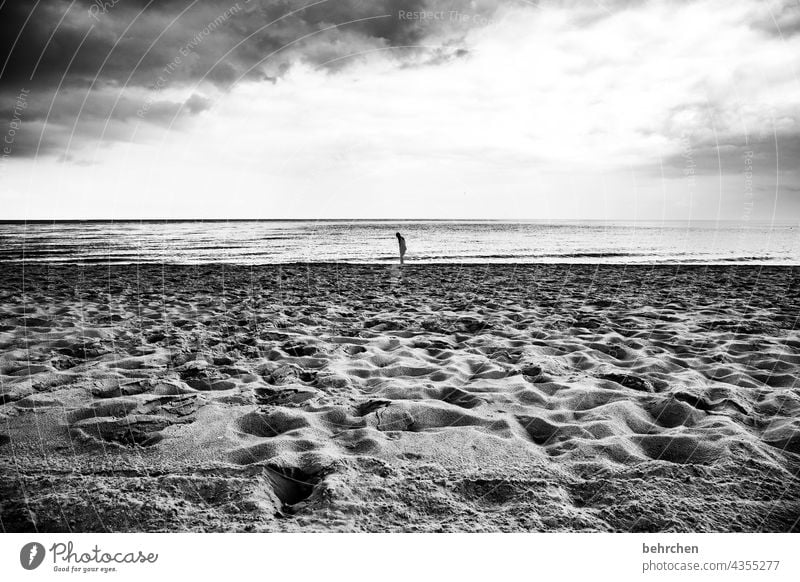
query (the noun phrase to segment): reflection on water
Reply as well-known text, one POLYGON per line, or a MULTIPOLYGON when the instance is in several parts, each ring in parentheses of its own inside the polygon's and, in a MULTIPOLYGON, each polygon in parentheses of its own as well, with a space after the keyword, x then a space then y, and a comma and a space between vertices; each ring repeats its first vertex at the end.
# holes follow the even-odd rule
POLYGON ((397 261, 396 231, 402 232, 408 243, 407 262, 524 263, 731 263, 800 264, 800 228, 790 225, 662 222, 658 223, 412 221, 185 221, 177 222, 93 222, 0 224, 0 261, 92 263, 161 263, 192 264, 216 262, 249 264, 316 262, 381 263, 397 261))

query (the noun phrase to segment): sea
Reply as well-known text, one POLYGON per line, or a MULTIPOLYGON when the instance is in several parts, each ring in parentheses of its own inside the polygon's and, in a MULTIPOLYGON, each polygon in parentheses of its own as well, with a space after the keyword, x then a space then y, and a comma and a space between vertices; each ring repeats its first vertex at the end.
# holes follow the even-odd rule
POLYGON ((800 226, 796 224, 663 221, 653 222, 567 221, 359 220, 184 220, 176 221, 90 221, 0 222, 0 262, 91 264, 197 264, 217 263, 250 265, 298 263, 385 263, 398 262, 398 244, 394 233, 401 232, 407 243, 406 263, 575 263, 642 264, 733 264, 800 265, 800 226))

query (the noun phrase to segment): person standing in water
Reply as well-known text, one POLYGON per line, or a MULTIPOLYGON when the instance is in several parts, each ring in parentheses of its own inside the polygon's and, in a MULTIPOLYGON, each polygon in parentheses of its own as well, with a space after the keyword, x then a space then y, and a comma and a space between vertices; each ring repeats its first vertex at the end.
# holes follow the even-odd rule
POLYGON ((396 236, 398 240, 400 256, 400 265, 404 264, 404 258, 406 251, 406 245, 405 238, 398 232, 396 232, 396 236))

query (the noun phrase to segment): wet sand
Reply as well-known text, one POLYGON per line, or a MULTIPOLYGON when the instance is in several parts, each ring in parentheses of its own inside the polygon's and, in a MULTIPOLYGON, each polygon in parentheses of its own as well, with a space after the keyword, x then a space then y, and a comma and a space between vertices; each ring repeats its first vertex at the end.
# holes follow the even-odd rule
POLYGON ((26 266, 0 266, 0 520, 3 531, 795 531, 800 530, 800 269, 791 267, 526 265, 286 266, 26 266))

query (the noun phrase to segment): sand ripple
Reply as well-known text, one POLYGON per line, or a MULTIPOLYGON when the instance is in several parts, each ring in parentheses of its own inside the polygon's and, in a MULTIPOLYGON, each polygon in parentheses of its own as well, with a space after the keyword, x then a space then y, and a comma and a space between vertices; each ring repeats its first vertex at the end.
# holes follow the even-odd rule
POLYGON ((800 334, 797 329, 797 268, 455 265, 392 267, 316 265, 273 267, 39 267, 31 271, 5 265, 0 291, 0 450, 3 529, 17 530, 442 530, 791 531, 800 528, 800 334))

